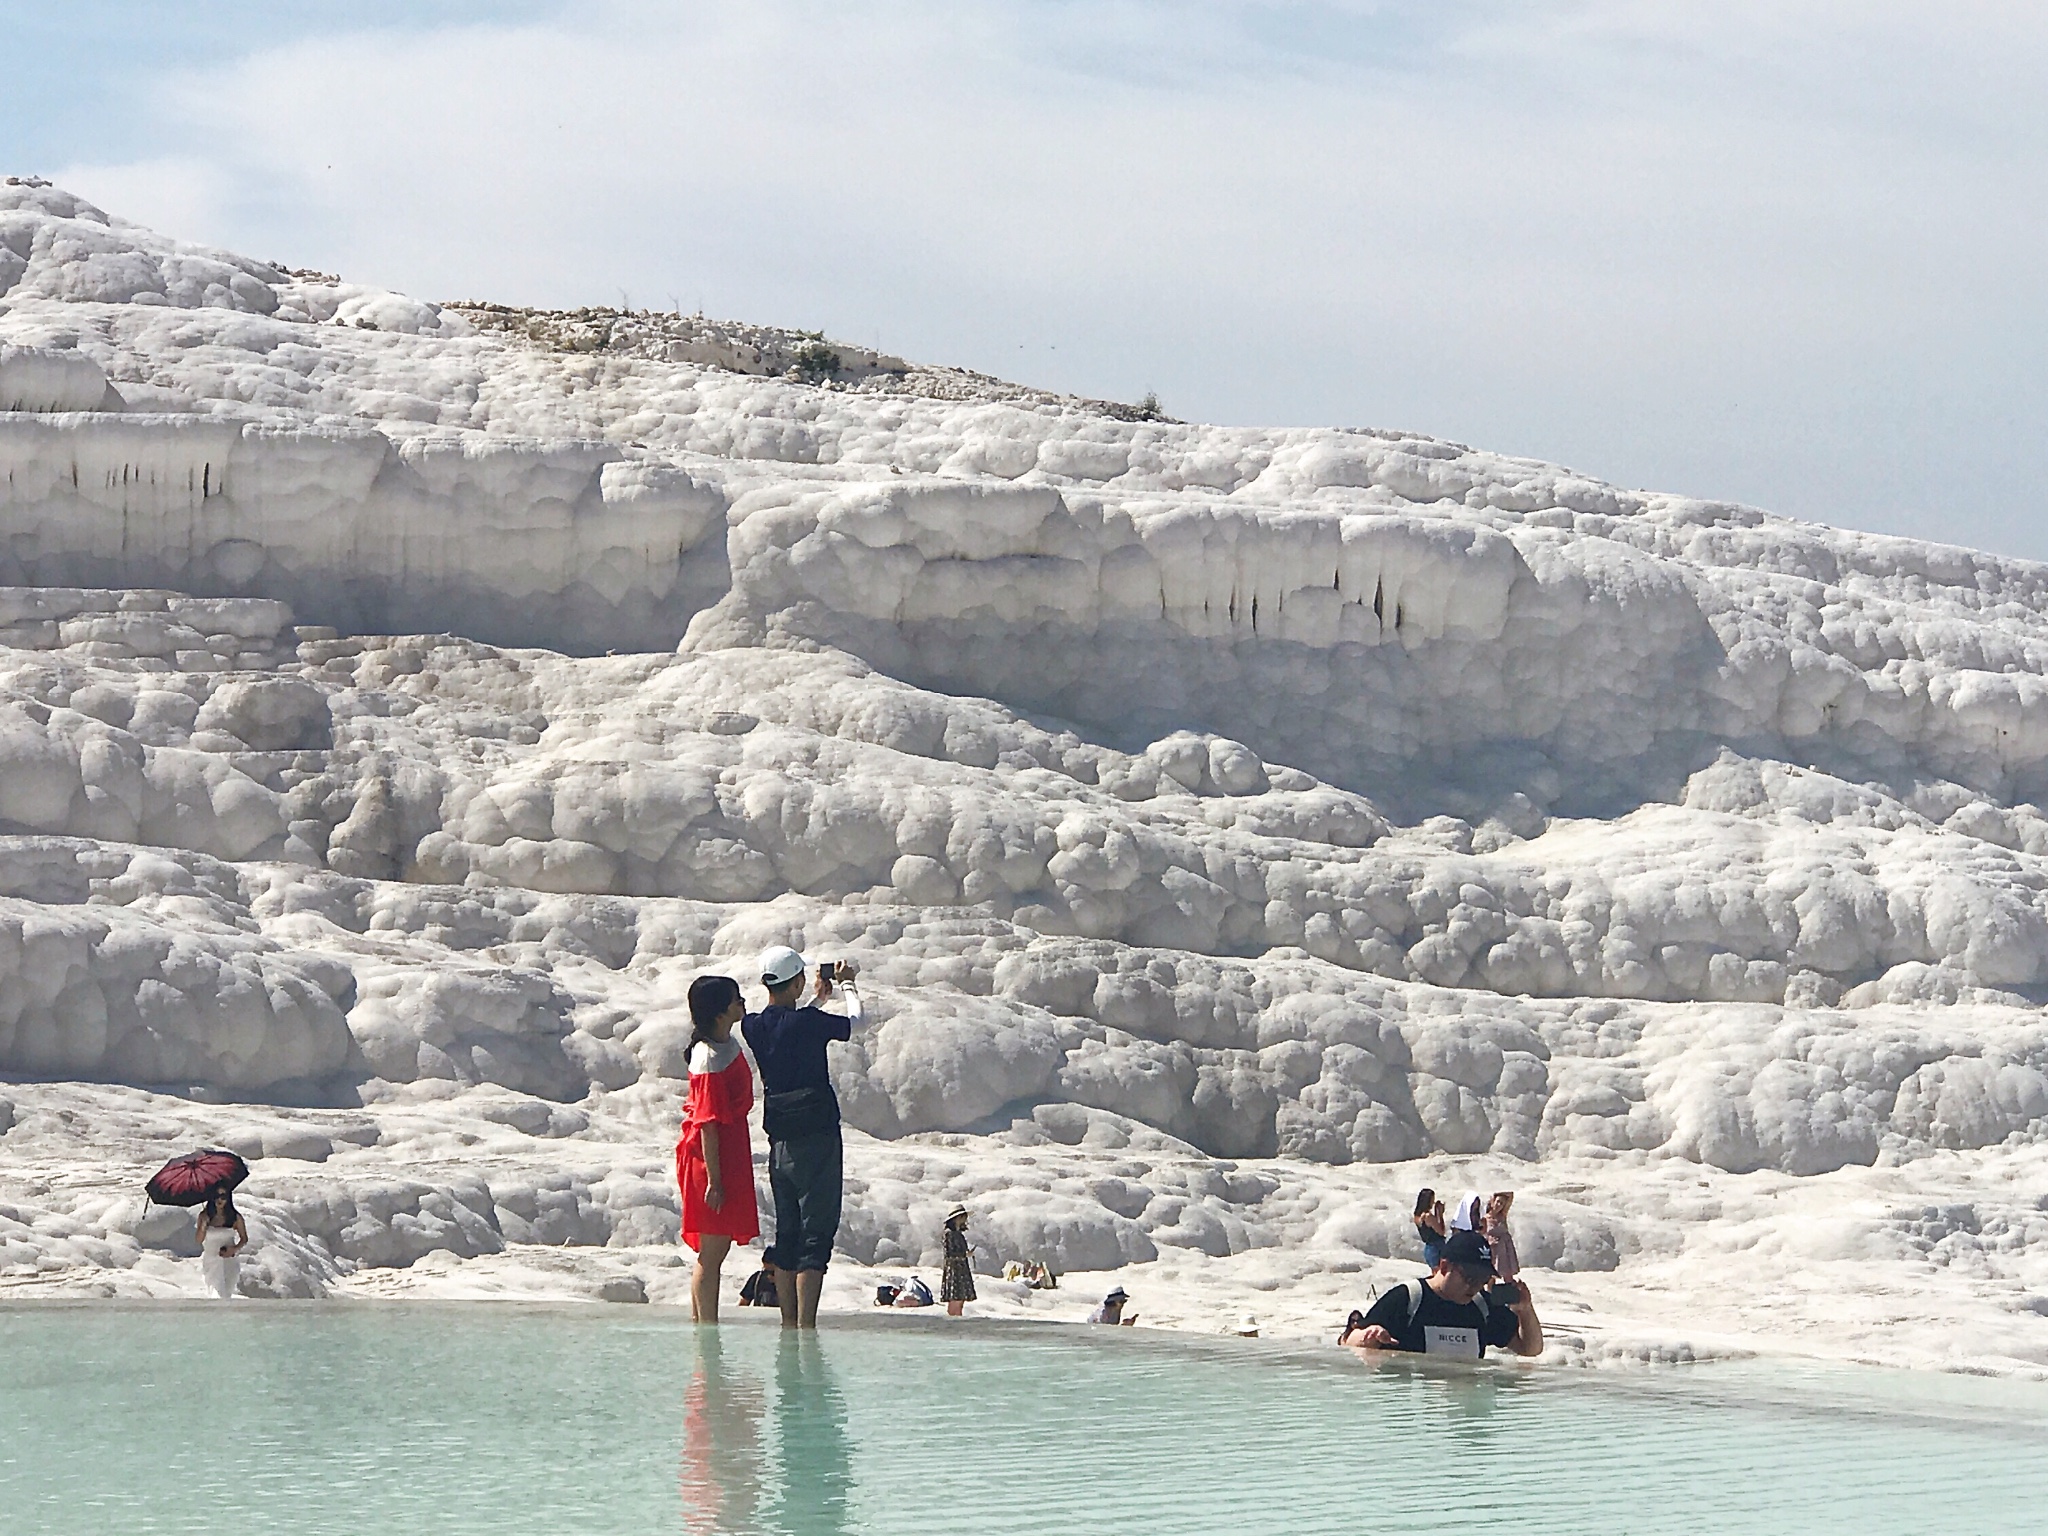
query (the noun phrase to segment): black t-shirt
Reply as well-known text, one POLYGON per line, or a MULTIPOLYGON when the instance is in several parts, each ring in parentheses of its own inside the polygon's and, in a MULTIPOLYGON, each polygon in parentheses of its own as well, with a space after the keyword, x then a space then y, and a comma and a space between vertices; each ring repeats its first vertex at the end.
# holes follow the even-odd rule
POLYGON ((1399 1350, 1444 1355, 1456 1358, 1481 1358, 1485 1347, 1505 1348, 1519 1331, 1519 1319, 1507 1306, 1490 1302, 1484 1314, 1478 1304, 1451 1304, 1423 1282, 1421 1298, 1410 1318, 1411 1289, 1406 1285, 1398 1286, 1379 1297, 1366 1315, 1366 1326, 1379 1326, 1392 1335, 1399 1350))
POLYGON ((816 1007, 791 1008, 772 1004, 760 1013, 747 1015, 742 1026, 745 1042, 752 1049, 765 1093, 777 1094, 809 1087, 821 1088, 830 1096, 832 1080, 827 1051, 828 1042, 850 1040, 851 1019, 816 1007))

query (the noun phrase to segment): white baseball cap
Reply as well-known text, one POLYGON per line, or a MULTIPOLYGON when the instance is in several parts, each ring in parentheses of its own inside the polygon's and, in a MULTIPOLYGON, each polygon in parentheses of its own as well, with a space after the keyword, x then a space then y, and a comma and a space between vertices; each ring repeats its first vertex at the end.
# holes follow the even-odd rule
POLYGON ((805 962, 801 954, 788 946, 774 946, 765 950, 760 957, 760 971, 763 982, 771 986, 779 986, 802 975, 805 969, 805 962))

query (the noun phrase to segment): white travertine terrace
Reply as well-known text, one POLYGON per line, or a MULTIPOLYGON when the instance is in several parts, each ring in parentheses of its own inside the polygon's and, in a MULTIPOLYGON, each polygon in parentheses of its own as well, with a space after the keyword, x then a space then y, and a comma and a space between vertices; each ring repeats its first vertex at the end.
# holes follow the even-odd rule
POLYGON ((258 1292, 674 1290, 671 1136, 690 978, 780 941, 863 960, 872 1021, 837 1060, 853 1142, 846 1272, 930 1261, 945 1205, 973 1204, 982 1253, 1124 1274, 1152 1318, 1203 1327, 1256 1291, 1269 1326, 1319 1328, 1410 1256, 1404 1214, 1414 1185, 1518 1187, 1522 1254, 1596 1356, 1777 1345, 2015 1371, 2048 1363, 2048 567, 1609 486, 1559 468, 1407 435, 1133 421, 1051 398, 929 398, 526 342, 408 298, 172 243, 43 184, 0 185, 0 1064, 0 1290, 175 1291, 176 1224, 136 1206, 137 1169, 181 1137, 228 1139, 257 1156, 258 1292), (1931 1322, 1902 1347, 1881 1326, 1906 1307, 1931 1322))

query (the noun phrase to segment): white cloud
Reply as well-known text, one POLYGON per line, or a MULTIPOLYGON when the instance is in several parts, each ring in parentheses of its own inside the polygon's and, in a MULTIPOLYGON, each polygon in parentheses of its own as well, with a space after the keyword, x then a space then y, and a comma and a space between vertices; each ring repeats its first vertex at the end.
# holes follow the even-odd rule
POLYGON ((194 155, 136 160, 110 164, 77 163, 64 167, 55 178, 63 187, 90 197, 111 215, 197 241, 200 237, 193 231, 225 225, 234 177, 227 168, 194 155))
POLYGON ((1173 409, 1223 419, 1376 420, 1566 459, 1615 477, 1740 496, 1835 520, 1938 532, 1944 506, 1973 514, 1963 536, 2048 556, 2048 534, 1999 523, 1990 494, 2020 462, 1989 414, 2009 407, 2038 428, 2045 400, 2020 374, 2015 341, 2048 320, 2032 274, 2044 230, 2038 78, 2048 26, 2034 6, 1727 3, 1707 8, 1625 0, 1570 4, 820 4, 753 0, 739 5, 584 4, 527 24, 339 34, 255 52, 167 85, 151 146, 185 171, 79 170, 77 188, 172 230, 442 296, 669 303, 811 326, 1096 394, 1158 389, 1173 409))

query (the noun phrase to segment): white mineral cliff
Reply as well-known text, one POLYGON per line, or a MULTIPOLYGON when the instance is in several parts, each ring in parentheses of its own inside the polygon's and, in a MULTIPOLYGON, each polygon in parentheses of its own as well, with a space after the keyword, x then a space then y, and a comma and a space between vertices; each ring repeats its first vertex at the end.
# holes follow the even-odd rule
MULTIPOLYGON (((1405 1214, 1415 1186, 1516 1188, 1519 1247, 1566 1350, 1596 1358, 1783 1348, 2017 1372, 2048 1362, 2048 567, 1603 485, 1560 468, 1391 433, 1205 428, 845 351, 780 333, 613 317, 588 332, 481 306, 442 307, 169 241, 35 181, 0 185, 0 1062, 0 1294, 179 1294, 185 1218, 141 1210, 140 1177, 195 1138, 252 1154, 253 1294, 680 1294, 670 1163, 690 979, 780 941, 863 960, 870 1021, 836 1062, 853 1138, 841 1298, 873 1270, 934 1263, 942 1211, 969 1202, 980 1257, 1122 1273, 1148 1320, 1209 1327, 1251 1305, 1279 1331, 1329 1327, 1375 1283, 1416 1272, 1405 1214)), ((996 1309, 1076 1314, 1093 1277, 1049 1298, 991 1287, 996 1309)))

